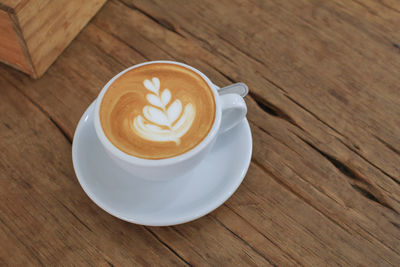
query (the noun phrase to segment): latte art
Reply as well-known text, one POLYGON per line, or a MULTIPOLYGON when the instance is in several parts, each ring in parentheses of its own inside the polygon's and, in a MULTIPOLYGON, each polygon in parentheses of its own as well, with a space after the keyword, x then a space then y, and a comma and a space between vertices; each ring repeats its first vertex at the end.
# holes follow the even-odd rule
POLYGON ((134 120, 134 130, 137 135, 148 140, 160 142, 172 141, 179 145, 180 143, 180 139, 190 128, 195 118, 195 109, 192 103, 186 104, 183 111, 181 102, 178 98, 168 106, 171 100, 171 93, 169 89, 165 89, 160 93, 160 80, 155 76, 151 81, 146 79, 143 83, 147 90, 152 92, 146 95, 146 99, 152 105, 146 105, 143 109, 143 114, 145 119, 139 114, 134 120), (145 121, 146 118, 148 122, 145 121))
POLYGON ((190 150, 199 144, 208 134, 214 123, 216 109, 213 92, 206 81, 196 72, 181 65, 169 63, 152 63, 134 68, 126 72, 113 81, 109 86, 101 101, 99 113, 101 126, 108 140, 118 149, 130 155, 146 159, 162 159, 180 155, 190 150))

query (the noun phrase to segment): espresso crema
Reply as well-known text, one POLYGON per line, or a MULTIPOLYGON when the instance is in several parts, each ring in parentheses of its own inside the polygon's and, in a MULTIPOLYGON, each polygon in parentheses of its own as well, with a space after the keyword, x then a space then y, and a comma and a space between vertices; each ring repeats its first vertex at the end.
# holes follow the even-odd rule
POLYGON ((153 63, 132 69, 120 76, 110 85, 103 98, 100 107, 100 122, 106 136, 113 145, 122 151, 133 156, 146 159, 163 159, 181 155, 198 145, 208 134, 211 129, 215 119, 216 107, 212 90, 204 79, 197 73, 183 66, 169 63, 153 63))

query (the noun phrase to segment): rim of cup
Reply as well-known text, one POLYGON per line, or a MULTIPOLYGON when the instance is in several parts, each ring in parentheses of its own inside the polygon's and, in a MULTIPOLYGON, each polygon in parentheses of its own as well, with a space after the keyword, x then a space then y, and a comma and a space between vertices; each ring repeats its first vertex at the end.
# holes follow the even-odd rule
POLYGON ((113 77, 102 89, 96 99, 94 113, 94 123, 96 133, 100 141, 109 152, 121 160, 132 164, 144 166, 159 166, 172 165, 190 158, 201 152, 204 149, 215 139, 219 129, 222 114, 218 93, 216 87, 207 76, 195 68, 183 63, 174 61, 164 60, 159 60, 155 61, 150 61, 134 65, 122 71, 113 77), (100 113, 100 106, 104 95, 112 83, 121 76, 131 70, 146 65, 154 64, 156 63, 173 64, 182 66, 200 75, 205 82, 207 83, 213 94, 216 107, 215 110, 215 118, 212 126, 206 137, 199 143, 196 146, 182 154, 176 156, 163 159, 146 159, 133 156, 126 153, 120 150, 115 146, 112 143, 106 136, 101 125, 99 111, 100 113))

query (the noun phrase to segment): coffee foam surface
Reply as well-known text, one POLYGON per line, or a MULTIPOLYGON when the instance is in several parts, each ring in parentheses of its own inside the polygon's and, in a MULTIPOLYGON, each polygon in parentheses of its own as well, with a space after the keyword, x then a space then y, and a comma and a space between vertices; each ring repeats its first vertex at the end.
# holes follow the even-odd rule
POLYGON ((100 109, 100 120, 104 131, 108 139, 118 148, 126 153, 140 158, 155 159, 169 158, 186 152, 194 147, 203 140, 211 128, 215 118, 215 105, 212 91, 200 75, 180 65, 165 63, 156 63, 139 67, 126 72, 112 83, 103 98, 100 109))

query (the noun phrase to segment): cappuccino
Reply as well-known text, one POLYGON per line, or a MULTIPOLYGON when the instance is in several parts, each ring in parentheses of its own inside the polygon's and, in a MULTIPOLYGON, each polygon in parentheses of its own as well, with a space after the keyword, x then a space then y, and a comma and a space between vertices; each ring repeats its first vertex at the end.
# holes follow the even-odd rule
POLYGON ((110 85, 103 98, 100 107, 100 122, 105 135, 113 145, 123 152, 136 157, 147 159, 164 159, 180 155, 195 147, 207 136, 213 125, 215 118, 216 106, 213 93, 207 82, 197 73, 183 66, 170 63, 153 63, 134 68, 120 76, 110 85))

